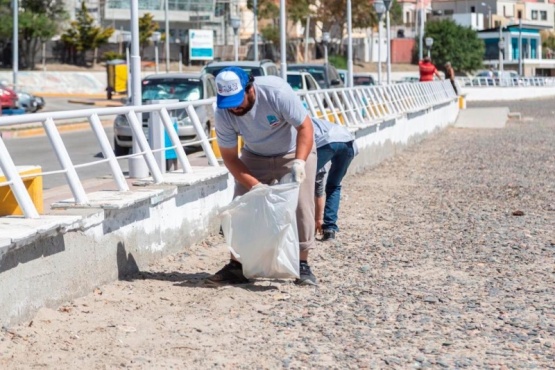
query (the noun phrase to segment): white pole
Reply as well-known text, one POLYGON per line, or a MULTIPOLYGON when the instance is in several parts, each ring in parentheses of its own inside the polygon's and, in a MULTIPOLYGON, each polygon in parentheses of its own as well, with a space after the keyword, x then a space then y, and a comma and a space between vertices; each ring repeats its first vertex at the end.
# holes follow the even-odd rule
POLYGON ((258 61, 259 57, 258 52, 258 26, 257 21, 258 13, 257 4, 257 0, 253 0, 253 9, 254 17, 253 21, 254 25, 254 36, 253 40, 254 46, 254 61, 258 61))
POLYGON ((348 35, 348 62, 347 66, 348 70, 347 79, 347 87, 353 87, 353 59, 352 36, 352 13, 351 0, 347 0, 347 13, 348 35))
POLYGON ((305 34, 305 44, 304 61, 307 62, 309 61, 308 54, 308 44, 309 38, 310 20, 310 16, 307 17, 307 18, 305 34))
POLYGON ((518 46, 518 66, 519 76, 523 76, 523 64, 522 57, 523 59, 522 50, 522 18, 519 18, 519 27, 518 46))
MULTIPOLYGON (((502 73, 504 69, 503 60, 504 59, 503 50, 500 46, 499 48, 499 65, 500 77, 502 77, 502 73)), ((499 28, 499 42, 498 44, 499 46, 504 45, 502 29, 502 25, 500 23, 499 28)))
POLYGON ((281 64, 281 77, 286 80, 287 78, 287 71, 286 38, 286 0, 280 0, 280 42, 281 64))
POLYGON ((387 84, 391 84, 391 40, 390 19, 390 12, 389 9, 386 13, 386 28, 387 50, 387 84))
POLYGON ((14 89, 17 89, 18 61, 18 53, 19 55, 18 46, 18 28, 19 30, 18 21, 18 10, 19 6, 18 4, 18 0, 13 0, 12 4, 13 8, 13 29, 12 52, 12 61, 13 81, 13 85, 14 89))
MULTIPOLYGON (((139 51, 139 11, 138 0, 131 0, 131 53, 130 57, 131 65, 131 90, 132 106, 138 106, 142 105, 141 80, 141 61, 139 51)), ((143 156, 129 158, 129 176, 132 178, 143 178, 148 176, 149 172, 145 160, 143 156)), ((137 153, 141 151, 138 143, 135 137, 133 137, 132 144, 133 153, 137 153)), ((142 114, 138 114, 138 119, 142 126, 142 114)))
POLYGON ((156 42, 155 45, 155 71, 158 75, 159 71, 159 63, 158 46, 158 42, 156 42))
POLYGON ((421 0, 420 3, 420 22, 419 27, 420 25, 419 36, 419 60, 423 60, 423 44, 424 24, 424 4, 423 0, 421 0))
POLYGON ((234 29, 234 51, 235 59, 234 57, 235 62, 238 62, 238 29, 234 29))
POLYGON ((168 15, 169 9, 169 1, 165 0, 165 42, 166 64, 166 73, 169 73, 170 69, 170 44, 169 25, 169 19, 168 15))
POLYGON ((381 85, 382 83, 382 58, 381 54, 382 46, 382 23, 381 16, 380 16, 378 24, 378 84, 381 85))

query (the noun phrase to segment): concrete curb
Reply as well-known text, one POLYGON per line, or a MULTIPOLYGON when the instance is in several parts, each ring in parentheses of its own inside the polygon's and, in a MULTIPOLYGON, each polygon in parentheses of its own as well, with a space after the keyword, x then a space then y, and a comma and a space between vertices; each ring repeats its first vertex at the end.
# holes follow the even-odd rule
POLYGON ((68 99, 68 103, 77 104, 96 106, 109 107, 119 107, 123 106, 123 103, 116 101, 96 101, 81 99, 68 99))

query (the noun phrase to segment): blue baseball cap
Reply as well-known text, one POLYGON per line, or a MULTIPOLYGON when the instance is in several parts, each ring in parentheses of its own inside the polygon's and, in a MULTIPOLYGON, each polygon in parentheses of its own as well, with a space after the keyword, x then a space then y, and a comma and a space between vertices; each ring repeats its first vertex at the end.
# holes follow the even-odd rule
POLYGON ((244 100, 245 90, 249 80, 248 74, 242 69, 238 67, 226 67, 218 73, 215 80, 217 89, 217 107, 221 109, 226 109, 235 108, 242 104, 243 100, 244 100))

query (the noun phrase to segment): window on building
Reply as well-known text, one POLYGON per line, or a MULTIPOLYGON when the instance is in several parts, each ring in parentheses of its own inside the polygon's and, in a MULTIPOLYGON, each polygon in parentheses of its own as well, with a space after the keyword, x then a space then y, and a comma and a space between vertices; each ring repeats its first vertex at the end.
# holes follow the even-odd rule
POLYGON ((506 17, 507 15, 506 11, 506 7, 507 6, 503 5, 503 16, 506 17))
POLYGON ((520 19, 522 19, 522 10, 518 10, 517 14, 517 18, 520 19))
POLYGON ((538 11, 536 10, 532 10, 531 13, 531 19, 533 20, 537 20, 538 18, 538 11))
POLYGON ((476 7, 475 6, 471 6, 470 8, 470 12, 473 13, 477 12, 476 11, 476 7))
POLYGON ((547 11, 540 11, 540 20, 545 21, 547 20, 547 11))
POLYGON ((444 14, 447 15, 452 15, 454 14, 454 10, 452 9, 446 9, 448 10, 444 10, 444 14))

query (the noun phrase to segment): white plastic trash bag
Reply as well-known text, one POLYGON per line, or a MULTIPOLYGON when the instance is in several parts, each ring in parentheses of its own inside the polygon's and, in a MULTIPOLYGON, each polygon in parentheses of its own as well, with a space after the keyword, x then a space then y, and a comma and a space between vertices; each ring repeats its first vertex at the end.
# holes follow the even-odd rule
POLYGON ((242 264, 244 277, 251 278, 257 277, 278 278, 286 278, 299 277, 299 242, 296 218, 296 211, 299 193, 299 183, 287 183, 255 189, 235 199, 228 206, 221 208, 222 227, 226 242, 231 252, 242 264))

